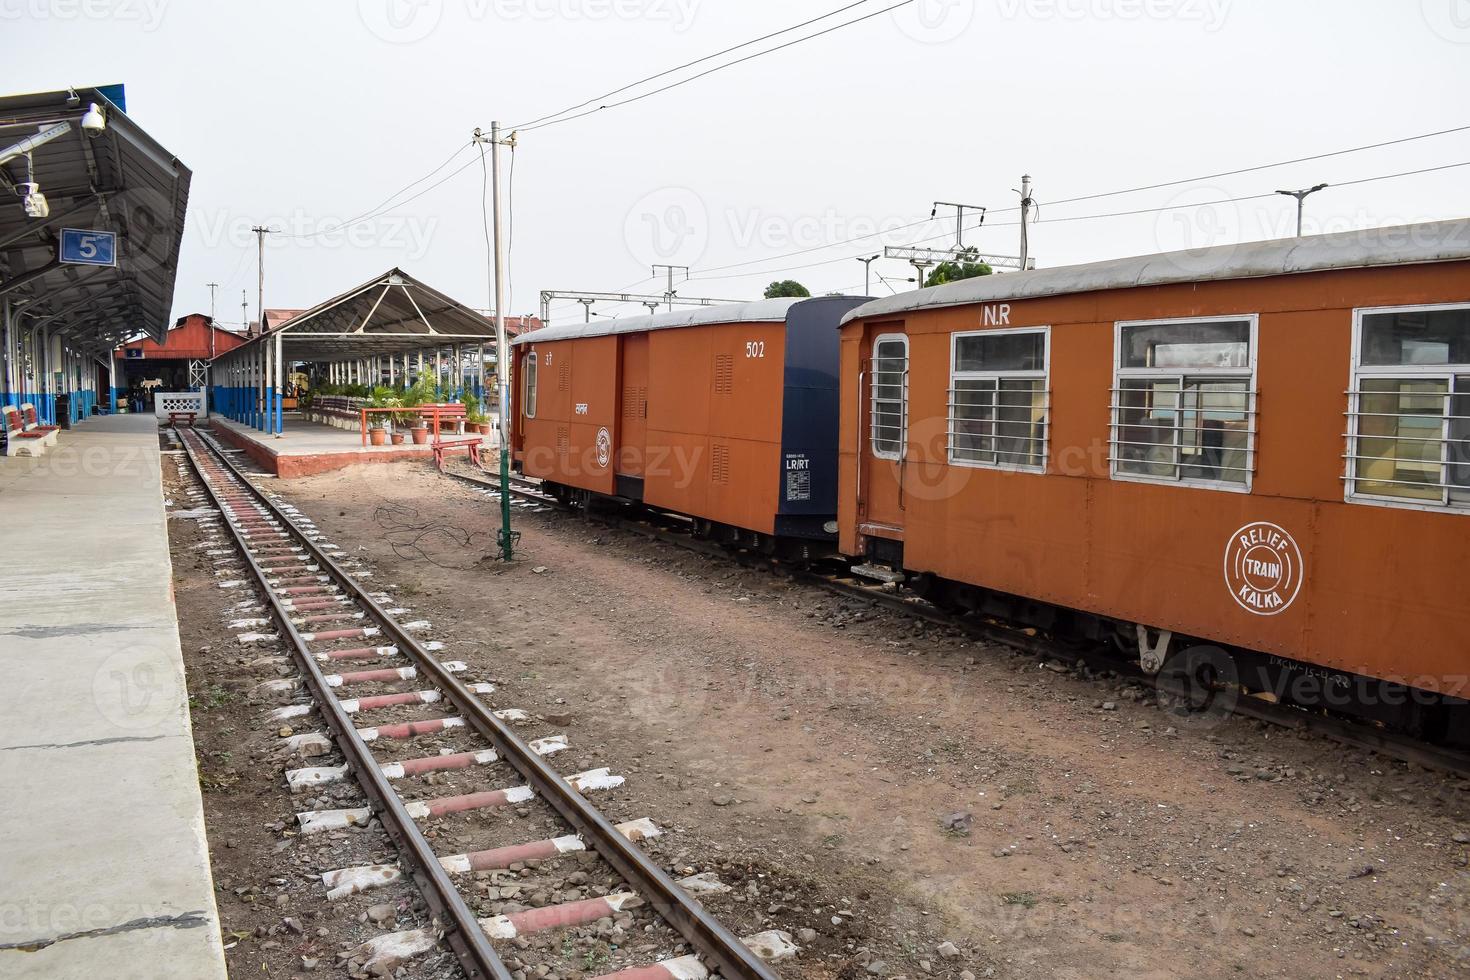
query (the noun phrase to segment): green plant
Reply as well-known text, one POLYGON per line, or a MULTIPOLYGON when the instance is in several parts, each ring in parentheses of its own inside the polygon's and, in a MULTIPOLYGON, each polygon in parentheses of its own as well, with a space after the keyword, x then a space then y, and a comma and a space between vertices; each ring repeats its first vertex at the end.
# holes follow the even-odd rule
POLYGON ((1028 892, 1003 893, 1001 897, 1003 905, 1014 906, 1019 906, 1030 909, 1035 907, 1038 900, 1034 893, 1028 892))
MULTIPOLYGON (((368 398, 366 407, 374 409, 394 409, 400 407, 402 399, 389 387, 380 385, 374 388, 368 398)), ((396 420, 399 413, 389 415, 382 413, 373 414, 369 416, 369 425, 373 428, 383 428, 386 424, 388 416, 396 420)))
POLYGON ((805 298, 811 295, 808 289, 796 280, 785 280, 772 282, 764 291, 764 299, 790 297, 805 298))

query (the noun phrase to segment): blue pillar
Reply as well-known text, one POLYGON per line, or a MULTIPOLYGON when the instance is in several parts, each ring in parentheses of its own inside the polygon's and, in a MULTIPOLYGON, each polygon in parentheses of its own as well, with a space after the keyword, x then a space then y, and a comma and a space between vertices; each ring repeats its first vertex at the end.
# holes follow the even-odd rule
POLYGON ((283 431, 283 393, 278 393, 274 396, 275 404, 275 434, 280 435, 283 431))

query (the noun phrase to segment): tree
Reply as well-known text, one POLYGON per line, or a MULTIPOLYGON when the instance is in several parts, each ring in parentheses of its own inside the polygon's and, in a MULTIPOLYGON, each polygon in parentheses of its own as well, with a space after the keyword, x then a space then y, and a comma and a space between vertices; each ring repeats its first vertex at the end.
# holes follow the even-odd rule
POLYGON ((810 297, 810 291, 800 283, 793 280, 784 280, 771 283, 764 292, 764 297, 768 299, 786 297, 810 297))
MULTIPOLYGON (((925 280, 924 286, 933 286, 979 276, 991 275, 994 271, 987 263, 962 259, 958 261, 948 261, 938 264, 925 280)), ((964 250, 971 256, 976 255, 974 248, 964 250)))

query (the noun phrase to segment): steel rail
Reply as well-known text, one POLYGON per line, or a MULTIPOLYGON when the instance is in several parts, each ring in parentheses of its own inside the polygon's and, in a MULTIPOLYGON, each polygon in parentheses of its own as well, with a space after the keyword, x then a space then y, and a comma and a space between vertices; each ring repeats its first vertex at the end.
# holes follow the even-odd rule
MULTIPOLYGON (((444 935, 470 979, 511 980, 512 974, 498 956, 432 848, 381 771, 350 717, 345 713, 306 644, 237 526, 226 518, 230 533, 271 607, 272 614, 283 634, 289 639, 293 655, 326 724, 335 734, 337 743, 369 799, 384 828, 401 853, 408 856, 412 878, 447 931, 444 935)), ((283 529, 319 559, 321 551, 259 492, 228 459, 195 433, 189 433, 233 473, 242 488, 270 508, 283 529)), ((205 490, 223 516, 228 516, 219 493, 205 474, 190 440, 180 432, 180 441, 205 490)))
MULTIPOLYGON (((651 906, 728 980, 777 980, 777 975, 748 947, 687 894, 631 840, 622 834, 554 769, 384 610, 355 579, 293 525, 289 518, 257 488, 252 485, 234 462, 216 451, 217 458, 295 538, 344 591, 415 664, 476 731, 493 744, 503 759, 519 771, 533 790, 545 799, 651 906)), ((484 939, 477 923, 471 932, 484 939)), ((291 627, 292 640, 300 641, 299 634, 291 627)), ((321 672, 309 663, 319 681, 321 672)), ((438 869, 437 857, 432 859, 433 868, 438 869)), ((273 605, 281 609, 272 594, 273 605)))

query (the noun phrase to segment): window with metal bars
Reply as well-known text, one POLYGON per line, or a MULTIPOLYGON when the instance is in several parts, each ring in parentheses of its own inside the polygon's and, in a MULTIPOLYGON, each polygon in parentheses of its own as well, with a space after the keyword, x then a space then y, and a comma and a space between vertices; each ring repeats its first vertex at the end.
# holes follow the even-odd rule
POLYGON ((1355 311, 1353 377, 1349 398, 1346 480, 1350 499, 1422 507, 1470 510, 1470 305, 1388 308, 1355 311))
POLYGON ((537 354, 533 351, 526 356, 524 364, 522 400, 524 407, 524 414, 526 418, 534 418, 536 414, 537 390, 537 354))
POLYGON ((906 448, 908 397, 908 338, 901 334, 879 335, 873 342, 870 416, 871 450, 874 456, 890 459, 902 459, 906 448))
POLYGON ((1249 492, 1254 471, 1257 409, 1255 387, 1257 318, 1253 315, 1181 320, 1121 322, 1116 325, 1116 349, 1109 459, 1113 478, 1166 482, 1249 492))
POLYGON ((955 334, 952 338, 952 363, 948 426, 948 451, 950 463, 1043 471, 1046 465, 1049 398, 1047 375, 1049 332, 1045 327, 955 334))

